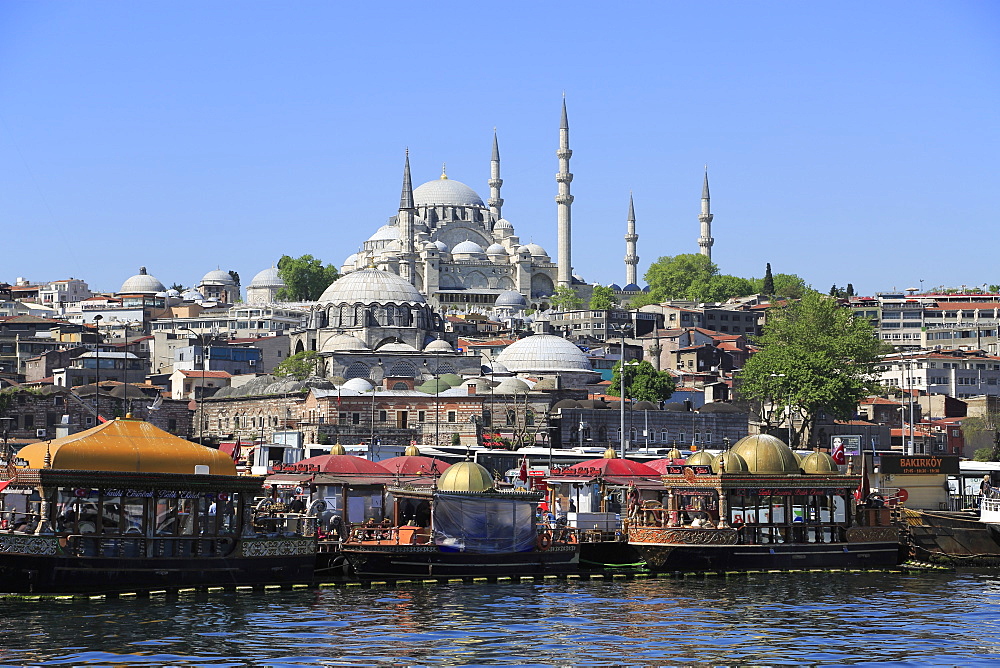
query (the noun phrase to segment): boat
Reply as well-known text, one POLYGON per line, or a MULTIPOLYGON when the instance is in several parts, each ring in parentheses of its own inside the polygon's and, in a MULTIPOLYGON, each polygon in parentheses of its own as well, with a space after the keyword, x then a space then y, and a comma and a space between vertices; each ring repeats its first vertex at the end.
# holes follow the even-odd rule
POLYGON ((354 575, 362 578, 447 577, 471 577, 526 576, 570 573, 578 570, 579 546, 574 532, 536 522, 536 509, 544 494, 536 491, 497 489, 491 474, 482 466, 470 460, 450 465, 431 487, 414 485, 390 486, 387 490, 391 511, 381 523, 373 519, 359 526, 354 525, 340 547, 354 575))
POLYGON ((890 510, 878 496, 860 492, 862 504, 855 501, 855 491, 866 487, 867 474, 842 473, 829 454, 816 451, 801 460, 779 439, 769 435, 752 435, 739 440, 732 449, 716 457, 699 451, 680 465, 666 467, 662 479, 665 490, 660 501, 640 501, 636 495, 630 505, 626 532, 629 544, 637 549, 650 569, 662 571, 721 571, 865 568, 891 567, 900 564, 903 552, 899 529, 890 522, 890 510))
POLYGON ((237 476, 235 462, 225 453, 181 439, 141 420, 119 418, 69 436, 25 446, 17 454, 7 453, 0 475, 0 591, 10 593, 117 593, 193 587, 311 583, 316 557, 316 539, 255 515, 255 498, 261 494, 263 477, 237 476))

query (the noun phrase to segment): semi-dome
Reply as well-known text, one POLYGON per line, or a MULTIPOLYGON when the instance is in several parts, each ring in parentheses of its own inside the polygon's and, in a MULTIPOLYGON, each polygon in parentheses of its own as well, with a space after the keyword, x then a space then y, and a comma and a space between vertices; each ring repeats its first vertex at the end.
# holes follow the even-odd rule
POLYGON ((494 393, 499 394, 523 394, 528 392, 531 388, 525 382, 515 377, 508 377, 499 383, 493 390, 494 393))
POLYGON ((436 339, 425 346, 424 350, 428 352, 455 352, 452 346, 448 341, 441 339, 436 339))
POLYGON ((732 451, 737 453, 746 461, 750 472, 760 474, 798 473, 800 468, 796 455, 786 444, 776 437, 765 434, 747 436, 741 439, 733 446, 732 451))
POLYGON ((366 268, 346 275, 333 282, 320 296, 319 301, 337 304, 406 303, 425 303, 425 299, 416 288, 407 281, 396 274, 372 268, 366 268))
POLYGON ((507 257, 507 251, 503 245, 499 243, 493 243, 486 248, 486 254, 490 256, 498 256, 507 257))
POLYGON ((193 289, 188 289, 181 294, 181 298, 186 301, 204 301, 205 299, 204 295, 197 290, 193 289))
POLYGON ((808 474, 816 474, 839 473, 839 468, 832 456, 824 452, 815 451, 802 458, 800 465, 802 470, 808 474))
POLYGON ((124 472, 194 474, 196 466, 205 465, 211 475, 236 475, 235 463, 230 456, 216 449, 204 447, 168 433, 147 422, 124 418, 117 418, 81 432, 46 442, 39 442, 27 445, 19 451, 18 458, 27 461, 29 469, 47 468, 78 471, 103 471, 124 472), (46 467, 45 458, 50 456, 50 464, 46 467))
POLYGON ((494 226, 493 230, 513 230, 513 225, 507 220, 501 217, 494 226))
POLYGON ((699 450, 686 459, 685 464, 690 466, 699 465, 706 465, 710 466, 714 463, 715 459, 712 455, 705 450, 699 450))
POLYGON ((742 456, 732 451, 727 451, 715 457, 712 466, 713 473, 718 474, 721 472, 730 473, 742 473, 749 472, 749 466, 742 456))
POLYGON ((522 248, 526 248, 533 257, 548 257, 547 252, 539 245, 534 243, 530 243, 522 248))
POLYGON ((387 224, 382 226, 368 238, 368 241, 390 241, 400 239, 400 229, 397 225, 387 224))
POLYGON ((449 492, 484 492, 494 488, 494 481, 488 470, 475 462, 465 461, 450 466, 439 479, 437 485, 439 490, 449 492))
POLYGON ((363 341, 352 335, 348 334, 338 334, 326 340, 322 345, 321 352, 331 352, 360 351, 369 350, 369 348, 363 341))
POLYGON ((363 378, 354 378, 345 382, 341 387, 344 389, 352 390, 360 392, 370 392, 373 388, 372 383, 363 378))
POLYGON ((122 285, 119 294, 146 294, 155 295, 156 293, 165 291, 166 287, 155 277, 147 273, 146 267, 140 267, 139 273, 127 279, 122 285))
POLYGON ((226 271, 220 269, 216 269, 205 274, 201 280, 200 285, 235 285, 235 281, 231 275, 226 271))
POLYGON ((379 352, 407 353, 412 352, 418 352, 415 347, 407 343, 400 341, 394 341, 383 345, 376 349, 379 352))
POLYGON ((257 273, 251 281, 248 287, 253 288, 276 288, 285 287, 285 282, 280 278, 277 267, 272 266, 257 273))
POLYGON ((452 249, 451 254, 457 259, 482 259, 485 255, 484 249, 478 244, 470 240, 466 240, 455 245, 452 249))
POLYGON ((359 257, 359 253, 353 253, 346 258, 342 264, 342 270, 345 269, 354 270, 356 263, 359 257))
POLYGON ((498 295, 495 301, 495 307, 502 308, 516 308, 527 309, 527 304, 526 299, 520 292, 513 290, 505 290, 498 295))
POLYGON ((584 353, 574 344, 561 337, 545 334, 537 334, 522 339, 510 345, 501 352, 498 358, 511 372, 550 371, 592 371, 592 366, 584 353))
POLYGON ((414 205, 418 207, 439 205, 450 206, 473 206, 484 207, 483 201, 473 189, 461 182, 450 179, 443 173, 439 179, 425 183, 417 187, 413 192, 414 205))

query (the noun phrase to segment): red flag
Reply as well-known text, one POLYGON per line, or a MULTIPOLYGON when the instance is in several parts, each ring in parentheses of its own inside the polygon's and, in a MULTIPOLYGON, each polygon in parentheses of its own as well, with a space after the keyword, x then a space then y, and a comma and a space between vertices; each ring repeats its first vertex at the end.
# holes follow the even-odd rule
POLYGON ((864 453, 862 451, 861 464, 861 479, 858 487, 854 494, 855 498, 858 502, 863 502, 867 499, 871 492, 870 482, 868 476, 864 453))
POLYGON ((521 466, 518 477, 522 482, 527 482, 528 478, 528 464, 526 456, 522 458, 521 466))
POLYGON ((17 475, 17 468, 14 462, 14 455, 11 454, 7 465, 6 472, 9 479, 4 481, 0 482, 0 491, 3 491, 8 486, 16 481, 17 475))
POLYGON ((831 456, 835 463, 839 465, 844 465, 846 462, 844 441, 839 437, 835 437, 833 440, 833 446, 831 456))

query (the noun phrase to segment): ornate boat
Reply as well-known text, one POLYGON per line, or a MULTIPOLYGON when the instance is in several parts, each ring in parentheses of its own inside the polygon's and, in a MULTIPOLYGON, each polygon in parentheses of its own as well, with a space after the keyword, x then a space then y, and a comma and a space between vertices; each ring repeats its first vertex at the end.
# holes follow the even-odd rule
POLYGON ((357 576, 369 578, 432 577, 456 577, 557 574, 576 571, 579 561, 579 546, 572 531, 539 527, 535 520, 535 510, 542 497, 541 492, 497 490, 488 471, 477 463, 466 461, 450 466, 432 488, 409 486, 388 488, 393 518, 352 527, 340 550, 357 576))
POLYGON ((665 488, 663 500, 631 503, 627 532, 629 543, 637 549, 651 569, 673 571, 788 570, 810 568, 870 568, 895 566, 901 561, 900 531, 890 523, 889 510, 874 500, 860 507, 855 501, 855 489, 862 488, 862 476, 842 473, 827 453, 814 452, 800 462, 795 453, 774 436, 760 435, 745 437, 729 451, 714 457, 704 452, 695 453, 685 464, 666 467, 662 480, 665 488))
POLYGON ((311 581, 315 562, 316 538, 287 533, 279 526, 258 530, 253 523, 254 498, 261 490, 263 478, 236 475, 235 463, 224 453, 178 438, 143 421, 120 418, 67 437, 28 445, 15 455, 8 453, 0 484, 0 592, 114 592, 216 585, 261 585, 311 581))

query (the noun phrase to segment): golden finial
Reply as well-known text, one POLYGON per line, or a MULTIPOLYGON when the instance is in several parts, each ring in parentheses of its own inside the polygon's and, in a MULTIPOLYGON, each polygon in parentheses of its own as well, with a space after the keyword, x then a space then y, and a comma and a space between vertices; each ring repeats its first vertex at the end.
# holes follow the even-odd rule
POLYGON ((446 163, 442 163, 442 173, 440 177, 440 180, 448 180, 448 177, 446 173, 446 163))

